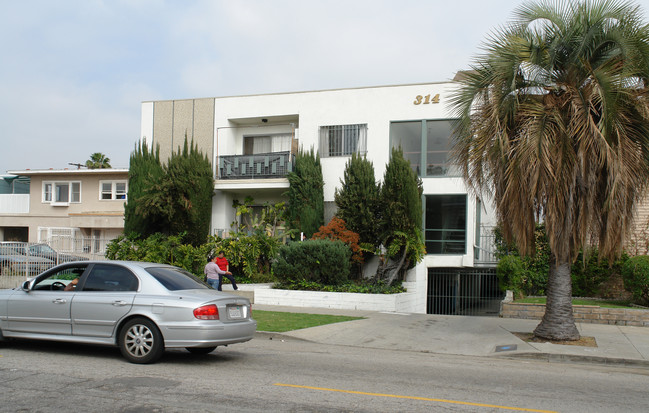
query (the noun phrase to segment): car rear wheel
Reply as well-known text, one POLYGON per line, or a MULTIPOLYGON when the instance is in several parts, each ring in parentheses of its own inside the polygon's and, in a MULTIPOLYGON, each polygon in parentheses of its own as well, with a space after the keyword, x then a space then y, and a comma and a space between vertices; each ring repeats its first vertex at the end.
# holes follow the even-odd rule
POLYGON ((198 355, 204 355, 210 353, 216 349, 216 345, 212 347, 187 347, 186 350, 193 354, 198 355))
POLYGON ((162 355, 164 351, 164 342, 161 334, 155 323, 145 318, 136 318, 127 322, 121 329, 119 339, 119 345, 122 355, 130 362, 140 364, 152 363, 158 360, 162 355))

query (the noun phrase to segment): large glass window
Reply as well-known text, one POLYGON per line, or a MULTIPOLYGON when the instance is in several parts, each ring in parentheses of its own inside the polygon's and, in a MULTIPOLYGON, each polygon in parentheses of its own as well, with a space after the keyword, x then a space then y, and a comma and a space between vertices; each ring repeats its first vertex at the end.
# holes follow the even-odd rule
POLYGON ((426 152, 426 176, 442 176, 451 175, 450 171, 451 165, 449 161, 450 139, 452 132, 452 121, 442 120, 444 121, 426 121, 426 141, 427 145, 426 152))
POLYGON ((322 157, 348 156, 354 153, 360 153, 362 154, 366 152, 367 124, 350 124, 348 125, 340 125, 324 126, 320 127, 320 133, 319 152, 322 157))
POLYGON ((467 199, 466 195, 427 195, 425 199, 426 201, 425 226, 425 235, 426 249, 428 254, 453 254, 462 255, 466 254, 466 221, 467 199))
POLYGON ((392 147, 396 148, 401 147, 403 151, 404 158, 410 161, 411 166, 418 176, 421 176, 421 161, 422 139, 422 121, 416 121, 412 122, 396 122, 391 124, 390 135, 392 147))
POLYGON ((404 157, 410 161, 412 169, 420 176, 457 176, 457 170, 450 161, 451 137, 453 124, 453 120, 422 120, 420 121, 392 122, 390 130, 390 135, 392 147, 401 147, 404 153, 404 157), (422 168, 421 163, 425 164, 425 168, 422 168))

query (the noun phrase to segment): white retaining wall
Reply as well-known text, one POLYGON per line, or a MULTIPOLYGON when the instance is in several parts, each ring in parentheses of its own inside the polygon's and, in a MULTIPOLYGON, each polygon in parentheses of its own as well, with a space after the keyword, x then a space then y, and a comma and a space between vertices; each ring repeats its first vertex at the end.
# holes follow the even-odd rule
POLYGON ((323 308, 372 311, 405 312, 413 313, 417 312, 417 296, 413 293, 385 294, 371 294, 351 293, 304 291, 272 289, 255 289, 254 300, 255 304, 301 307, 323 308))

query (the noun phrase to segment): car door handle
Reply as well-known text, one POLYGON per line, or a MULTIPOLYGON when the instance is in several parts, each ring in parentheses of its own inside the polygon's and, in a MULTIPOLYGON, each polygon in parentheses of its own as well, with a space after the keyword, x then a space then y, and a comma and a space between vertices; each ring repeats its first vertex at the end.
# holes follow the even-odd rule
POLYGON ((52 302, 56 304, 64 304, 68 301, 66 299, 60 298, 56 298, 58 299, 54 299, 52 302))
POLYGON ((111 304, 114 306, 126 306, 127 304, 128 303, 122 300, 117 300, 119 301, 115 301, 111 304))

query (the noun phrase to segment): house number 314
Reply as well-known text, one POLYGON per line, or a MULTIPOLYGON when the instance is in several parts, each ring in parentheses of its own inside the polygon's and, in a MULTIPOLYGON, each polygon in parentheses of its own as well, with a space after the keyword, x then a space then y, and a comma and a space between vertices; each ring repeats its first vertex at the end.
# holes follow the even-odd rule
POLYGON ((427 104, 436 104, 440 102, 440 96, 441 95, 437 94, 431 97, 431 95, 429 94, 425 96, 419 95, 417 95, 413 103, 414 105, 427 104))

